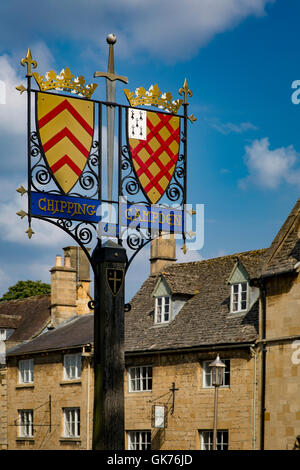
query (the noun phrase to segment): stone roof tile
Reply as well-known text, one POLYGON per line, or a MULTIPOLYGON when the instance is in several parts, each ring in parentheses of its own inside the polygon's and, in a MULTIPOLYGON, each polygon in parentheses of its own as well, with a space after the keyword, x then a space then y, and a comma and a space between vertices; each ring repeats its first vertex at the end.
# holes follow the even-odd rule
POLYGON ((261 275, 265 277, 286 272, 292 272, 296 263, 300 261, 300 198, 298 200, 274 239, 270 247, 267 251, 265 259, 261 269, 261 275))
POLYGON ((12 328, 16 328, 14 332, 9 338, 9 342, 21 342, 30 339, 42 330, 50 320, 50 295, 43 295, 41 296, 36 296, 20 299, 0 302, 0 323, 5 320, 5 316, 9 316, 11 319, 12 328))
POLYGON ((125 350, 129 352, 151 350, 155 349, 160 350, 202 346, 211 344, 244 342, 255 341, 258 333, 258 303, 257 301, 245 315, 230 315, 230 289, 227 280, 238 258, 241 262, 251 278, 256 276, 267 250, 257 250, 191 263, 180 263, 167 266, 162 274, 166 280, 173 294, 188 294, 192 296, 188 299, 179 313, 171 323, 154 325, 154 300, 152 293, 160 275, 153 275, 147 279, 131 302, 132 310, 125 315, 125 350))

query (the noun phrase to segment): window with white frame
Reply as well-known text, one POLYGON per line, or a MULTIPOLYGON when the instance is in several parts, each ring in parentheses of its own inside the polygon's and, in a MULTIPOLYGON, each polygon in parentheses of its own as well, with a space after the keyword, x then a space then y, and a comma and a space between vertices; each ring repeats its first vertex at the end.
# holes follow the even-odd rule
POLYGON ((19 437, 26 438, 32 438, 33 436, 33 410, 23 409, 25 410, 18 410, 19 418, 18 422, 19 424, 19 437))
POLYGON ((242 282, 240 283, 232 284, 231 287, 231 312, 239 312, 247 310, 248 306, 248 283, 246 282, 242 282))
POLYGON ((129 368, 128 372, 129 378, 129 392, 135 392, 152 391, 152 366, 140 366, 138 367, 133 367, 129 368))
POLYGON ((128 445, 128 450, 151 450, 151 431, 129 431, 128 433, 127 431, 128 445))
POLYGON ((168 323, 170 320, 170 306, 171 302, 169 296, 165 296, 163 297, 156 297, 155 300, 155 323, 168 323))
POLYGON ((81 376, 81 353, 77 353, 75 354, 68 354, 64 355, 64 379, 67 380, 72 380, 79 379, 81 376))
POLYGON ((20 360, 18 364, 19 374, 19 383, 22 384, 33 383, 34 377, 34 360, 32 359, 23 359, 25 360, 20 360))
POLYGON ((80 437, 80 408, 75 407, 73 408, 65 408, 63 409, 64 419, 64 437, 74 438, 79 437, 80 437))
MULTIPOLYGON (((213 360, 209 361, 203 361, 202 365, 203 377, 203 386, 204 388, 208 388, 213 387, 212 382, 212 369, 209 365, 212 361, 213 360)), ((223 360, 222 358, 222 362, 225 364, 225 368, 223 370, 223 381, 222 386, 229 387, 230 385, 230 360, 228 359, 223 360)))
POLYGON ((2 328, 0 328, 0 341, 6 341, 7 337, 7 330, 2 328))
MULTIPOLYGON (((200 432, 200 446, 201 450, 213 450, 213 431, 211 430, 206 430, 202 431, 198 431, 200 432)), ((217 446, 217 450, 228 450, 228 430, 217 430, 217 440, 216 444, 217 446)))

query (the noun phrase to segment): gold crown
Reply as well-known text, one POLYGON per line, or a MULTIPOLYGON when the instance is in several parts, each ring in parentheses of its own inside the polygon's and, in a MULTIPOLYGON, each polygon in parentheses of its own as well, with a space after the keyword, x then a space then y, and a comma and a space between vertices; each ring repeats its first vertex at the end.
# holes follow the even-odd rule
POLYGON ((70 71, 70 70, 67 66, 66 69, 62 70, 58 76, 55 71, 51 70, 45 74, 45 77, 35 72, 33 75, 41 91, 51 90, 54 89, 59 90, 70 91, 76 94, 82 95, 86 97, 86 98, 90 98, 93 93, 98 85, 94 83, 92 84, 85 85, 86 80, 83 76, 75 77, 70 71))
POLYGON ((176 114, 178 110, 183 102, 183 100, 179 99, 172 101, 172 94, 169 92, 163 94, 159 89, 158 85, 156 84, 150 87, 148 91, 145 90, 145 88, 141 87, 135 90, 135 92, 131 92, 127 89, 124 89, 124 92, 130 105, 133 107, 141 105, 155 106, 164 109, 166 109, 170 112, 176 114))

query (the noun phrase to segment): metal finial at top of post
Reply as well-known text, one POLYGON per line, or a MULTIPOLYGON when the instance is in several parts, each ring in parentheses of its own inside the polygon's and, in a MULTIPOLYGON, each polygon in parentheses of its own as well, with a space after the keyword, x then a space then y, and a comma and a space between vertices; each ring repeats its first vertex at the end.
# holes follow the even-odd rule
POLYGON ((187 81, 187 79, 185 78, 183 86, 179 89, 179 95, 184 95, 184 104, 188 104, 187 99, 188 94, 191 98, 193 95, 193 94, 191 90, 189 88, 187 81))
POLYGON ((27 72, 26 76, 29 77, 33 76, 32 75, 31 67, 36 68, 37 66, 37 61, 32 58, 32 56, 30 48, 28 48, 27 52, 26 57, 21 59, 21 65, 25 67, 25 64, 27 64, 27 72))
POLYGON ((108 44, 115 44, 117 40, 116 35, 114 33, 110 33, 110 35, 109 33, 106 39, 108 44))

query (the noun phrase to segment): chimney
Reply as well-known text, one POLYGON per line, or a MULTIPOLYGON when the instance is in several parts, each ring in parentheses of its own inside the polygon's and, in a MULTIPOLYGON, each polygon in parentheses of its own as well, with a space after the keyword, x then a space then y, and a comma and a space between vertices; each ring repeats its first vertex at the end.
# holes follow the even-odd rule
POLYGON ((80 247, 76 246, 70 246, 63 248, 65 256, 69 256, 71 269, 72 268, 76 270, 76 314, 79 315, 92 313, 88 307, 88 303, 91 299, 90 292, 90 285, 91 281, 90 276, 90 264, 86 255, 84 251, 80 247))
POLYGON ((156 274, 162 271, 167 264, 176 262, 176 239, 174 238, 174 234, 167 234, 161 236, 158 238, 151 241, 150 264, 150 274, 156 274))
POLYGON ((76 314, 76 270, 71 265, 70 255, 65 254, 64 261, 64 266, 63 263, 62 256, 58 255, 56 257, 56 265, 50 269, 51 277, 51 322, 54 327, 70 318, 76 314))

